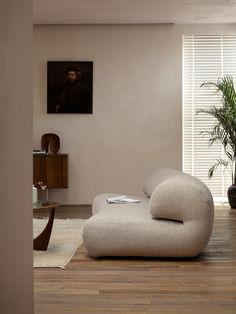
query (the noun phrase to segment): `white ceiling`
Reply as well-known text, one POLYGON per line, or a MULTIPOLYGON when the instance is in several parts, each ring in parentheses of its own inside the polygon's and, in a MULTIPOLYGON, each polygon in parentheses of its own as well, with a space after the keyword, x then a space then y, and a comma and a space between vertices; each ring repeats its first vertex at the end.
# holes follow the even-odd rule
POLYGON ((85 24, 108 23, 169 23, 184 24, 207 23, 236 23, 236 0, 33 0, 34 8, 34 24, 85 24))

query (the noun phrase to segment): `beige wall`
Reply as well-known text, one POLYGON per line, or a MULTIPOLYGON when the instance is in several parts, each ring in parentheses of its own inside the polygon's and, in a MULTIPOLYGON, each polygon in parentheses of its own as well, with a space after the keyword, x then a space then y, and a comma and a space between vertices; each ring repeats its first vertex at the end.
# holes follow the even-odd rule
POLYGON ((23 314, 33 313, 33 290, 32 231, 32 156, 31 152, 32 146, 32 62, 31 58, 32 46, 32 5, 31 0, 0 1, 0 102, 1 106, 0 125, 1 150, 0 159, 1 171, 0 208, 1 212, 0 225, 0 250, 1 254, 0 265, 1 276, 0 281, 0 314, 23 314))
POLYGON ((235 25, 211 25, 205 26, 195 25, 103 25, 77 26, 69 25, 55 26, 35 26, 34 33, 34 148, 39 148, 41 135, 47 132, 55 132, 61 137, 61 152, 69 154, 69 190, 51 191, 51 198, 65 204, 91 203, 94 196, 102 192, 111 192, 135 194, 142 193, 141 188, 143 177, 153 169, 160 167, 172 167, 181 170, 182 156, 182 127, 181 122, 182 116, 181 103, 182 41, 182 33, 230 33, 235 32, 235 25), (47 91, 46 62, 49 60, 76 61, 94 60, 94 80, 93 101, 94 113, 90 115, 59 115, 46 113, 47 91))

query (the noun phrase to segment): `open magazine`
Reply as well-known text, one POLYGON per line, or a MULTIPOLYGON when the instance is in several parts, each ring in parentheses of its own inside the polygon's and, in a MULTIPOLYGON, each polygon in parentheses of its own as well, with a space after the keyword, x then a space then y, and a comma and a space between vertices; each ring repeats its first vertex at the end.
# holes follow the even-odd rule
POLYGON ((122 196, 118 196, 107 198, 107 202, 110 203, 118 204, 131 203, 138 203, 141 201, 139 200, 128 197, 125 195, 120 195, 122 196))

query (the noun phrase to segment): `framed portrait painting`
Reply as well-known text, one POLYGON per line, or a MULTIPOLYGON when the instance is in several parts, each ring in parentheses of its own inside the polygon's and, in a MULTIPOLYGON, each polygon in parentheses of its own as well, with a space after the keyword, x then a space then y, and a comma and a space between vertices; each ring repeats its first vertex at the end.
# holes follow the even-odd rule
POLYGON ((47 113, 70 114, 74 113, 79 114, 91 114, 93 111, 93 61, 47 61, 47 113))

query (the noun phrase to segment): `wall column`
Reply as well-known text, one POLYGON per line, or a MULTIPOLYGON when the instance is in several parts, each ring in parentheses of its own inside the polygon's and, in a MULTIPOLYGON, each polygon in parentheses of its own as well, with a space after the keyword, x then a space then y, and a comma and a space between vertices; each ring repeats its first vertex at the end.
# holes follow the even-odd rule
POLYGON ((1 0, 0 5, 0 105, 1 109, 0 118, 0 207, 0 269, 1 273, 0 282, 0 313, 7 314, 23 314, 33 313, 33 292, 32 225, 32 102, 32 0, 1 0))

